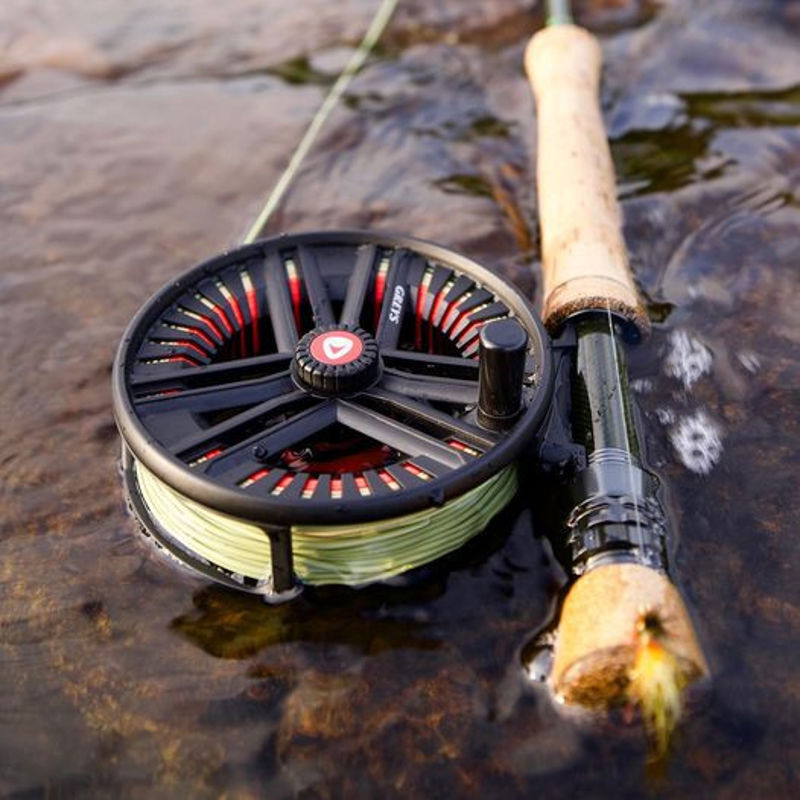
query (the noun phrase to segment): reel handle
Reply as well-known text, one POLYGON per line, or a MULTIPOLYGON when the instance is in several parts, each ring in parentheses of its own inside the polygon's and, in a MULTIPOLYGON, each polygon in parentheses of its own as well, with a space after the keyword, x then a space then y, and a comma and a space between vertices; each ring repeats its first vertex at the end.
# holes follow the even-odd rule
POLYGON ((525 53, 525 67, 537 105, 538 123, 537 179, 544 282, 543 321, 553 331, 567 318, 583 310, 610 310, 633 323, 642 335, 649 332, 649 321, 634 284, 621 231, 622 218, 616 199, 615 175, 598 102, 602 55, 598 40, 582 27, 565 24, 544 28, 532 38, 525 53))

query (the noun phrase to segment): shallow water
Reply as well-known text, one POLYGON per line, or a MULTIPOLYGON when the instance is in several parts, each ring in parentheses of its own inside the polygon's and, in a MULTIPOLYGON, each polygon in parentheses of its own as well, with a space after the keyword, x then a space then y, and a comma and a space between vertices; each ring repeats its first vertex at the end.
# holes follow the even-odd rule
MULTIPOLYGON (((124 510, 117 471, 119 445, 110 412, 109 369, 123 326, 151 292, 186 267, 238 240, 377 5, 369 0, 189 2, 5 1, 0 9, 0 120, 3 259, 0 280, 3 327, 0 452, 0 794, 7 796, 339 796, 792 797, 800 790, 800 596, 797 498, 800 284, 800 3, 741 0, 578 3, 579 19, 602 34, 607 60, 604 108, 618 170, 632 262, 658 323, 650 340, 632 352, 630 369, 646 419, 651 460, 668 483, 675 530, 675 571, 694 608, 714 674, 713 687, 690 712, 660 783, 645 777, 641 735, 618 721, 588 724, 559 715, 544 692, 523 678, 518 652, 545 618, 563 577, 516 508, 440 575, 409 589, 328 592, 278 609, 220 590, 177 569, 152 551, 124 510)), ((383 43, 330 120, 269 231, 355 226, 405 232, 444 243, 485 262, 537 298, 532 102, 520 69, 523 46, 542 20, 522 0, 403 2, 383 43)))

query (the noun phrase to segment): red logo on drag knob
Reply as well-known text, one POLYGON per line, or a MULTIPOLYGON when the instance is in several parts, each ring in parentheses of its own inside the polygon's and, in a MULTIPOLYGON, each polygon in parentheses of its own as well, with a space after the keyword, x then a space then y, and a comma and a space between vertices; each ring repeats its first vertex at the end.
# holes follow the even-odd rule
POLYGON ((333 366, 349 364, 359 358, 364 348, 362 340, 356 335, 348 331, 342 330, 333 330, 321 334, 315 337, 310 344, 309 350, 312 357, 317 361, 327 365, 333 366))

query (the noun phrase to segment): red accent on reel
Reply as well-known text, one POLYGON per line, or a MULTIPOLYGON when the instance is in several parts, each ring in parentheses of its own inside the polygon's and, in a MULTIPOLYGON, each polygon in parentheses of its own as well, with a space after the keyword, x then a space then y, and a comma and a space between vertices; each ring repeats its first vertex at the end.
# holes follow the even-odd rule
POLYGON ((309 349, 311 356, 317 361, 332 367, 351 363, 360 357, 364 348, 363 341, 356 335, 346 330, 333 330, 322 333, 314 338, 311 343, 309 349))

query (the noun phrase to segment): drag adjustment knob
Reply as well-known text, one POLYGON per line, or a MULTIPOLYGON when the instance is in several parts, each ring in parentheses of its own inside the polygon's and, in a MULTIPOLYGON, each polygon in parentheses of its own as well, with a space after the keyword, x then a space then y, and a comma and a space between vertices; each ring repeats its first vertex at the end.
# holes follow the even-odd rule
POLYGON ((298 386, 314 394, 332 396, 353 394, 366 388, 375 382, 380 372, 380 362, 377 342, 363 329, 346 325, 329 325, 314 329, 299 340, 292 364, 292 374, 298 386))
POLYGON ((497 430, 510 426, 518 416, 522 408, 522 390, 528 344, 528 334, 516 319, 504 319, 487 323, 480 331, 478 421, 484 427, 497 430))

